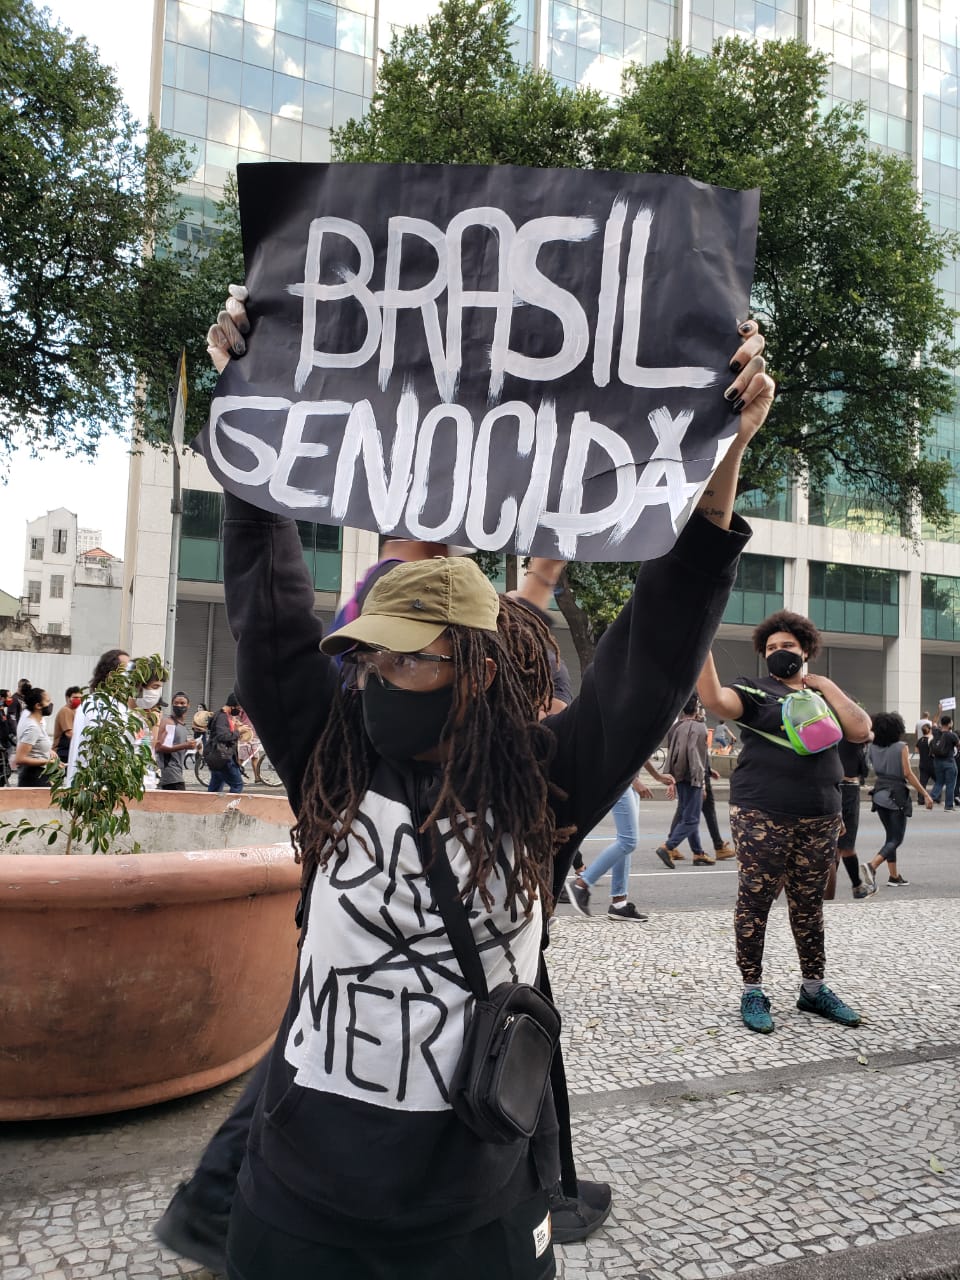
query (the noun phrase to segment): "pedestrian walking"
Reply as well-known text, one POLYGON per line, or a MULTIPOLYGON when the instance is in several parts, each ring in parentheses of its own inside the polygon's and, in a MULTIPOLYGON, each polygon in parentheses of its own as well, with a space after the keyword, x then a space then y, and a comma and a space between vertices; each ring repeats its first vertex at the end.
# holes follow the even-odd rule
POLYGON ((944 800, 944 810, 954 811, 958 778, 957 749, 960 744, 960 739, 953 730, 953 720, 949 713, 943 713, 940 718, 939 732, 931 748, 934 767, 935 781, 930 794, 934 804, 938 803, 942 792, 944 800))
POLYGON ((50 788, 51 782, 47 769, 51 761, 60 764, 43 719, 53 714, 53 704, 46 691, 32 686, 20 691, 24 705, 24 713, 17 727, 17 748, 14 762, 18 770, 18 788, 50 788))
POLYGON ((701 699, 710 713, 737 722, 743 729, 738 766, 731 779, 730 818, 739 867, 735 928, 737 962, 742 975, 741 1018, 750 1030, 769 1033, 776 1029, 762 985, 764 940, 769 912, 782 884, 785 890, 791 927, 803 975, 796 1007, 848 1026, 858 1026, 861 1018, 826 986, 823 898, 829 868, 835 863, 841 820, 840 782, 842 769, 835 741, 840 731, 853 742, 867 740, 871 725, 866 713, 829 678, 804 671, 804 665, 820 651, 820 634, 810 619, 783 609, 761 622, 752 635, 754 650, 765 660, 769 675, 763 678, 739 677, 729 686, 722 686, 711 654, 697 683, 701 699), (823 743, 833 739, 835 745, 800 754, 784 722, 785 705, 790 696, 807 689, 817 692, 825 703, 820 720, 823 743))
MULTIPOLYGON (((82 757, 83 742, 87 724, 96 717, 96 704, 88 696, 83 698, 80 705, 75 711, 66 771, 66 784, 72 785, 77 766, 82 757)), ((129 655, 123 649, 115 648, 104 652, 97 661, 88 686, 88 695, 99 688, 113 671, 121 667, 126 667, 130 660, 129 655)))
POLYGON ((923 789, 910 764, 908 747, 903 740, 905 725, 901 715, 888 712, 875 715, 872 722, 873 739, 869 748, 870 760, 877 778, 872 792, 873 806, 884 828, 886 839, 876 856, 862 866, 864 881, 876 889, 875 873, 886 861, 888 873, 888 885, 905 886, 909 883, 898 870, 897 854, 905 836, 907 820, 913 814, 909 787, 914 787, 918 793, 923 792, 925 807, 932 809, 934 800, 923 789))
POLYGON ((692 852, 694 865, 714 865, 714 860, 703 851, 699 828, 707 766, 707 733, 698 698, 695 692, 686 702, 677 721, 670 729, 667 739, 666 771, 676 780, 677 808, 667 838, 655 851, 658 858, 670 869, 674 869, 675 862, 686 857, 678 847, 686 839, 692 852))
POLYGON ((230 691, 222 707, 212 716, 205 734, 203 757, 210 771, 207 792, 220 793, 226 785, 232 793, 241 793, 244 786, 238 758, 238 749, 240 738, 239 718, 241 713, 241 706, 235 691, 230 691))
POLYGON ((58 757, 62 763, 66 764, 69 758, 70 743, 72 738, 74 719, 82 700, 82 689, 78 686, 70 686, 65 693, 65 703, 58 711, 55 719, 52 740, 58 757))
MULTIPOLYGON (((602 851, 590 865, 568 881, 568 901, 583 915, 590 915, 589 903, 592 889, 604 874, 611 872, 610 902, 607 913, 609 919, 643 923, 650 918, 628 900, 629 878, 632 855, 638 846, 639 834, 639 799, 652 799, 652 793, 638 775, 615 803, 610 812, 615 824, 616 839, 602 851)), ((651 776, 669 788, 675 786, 673 777, 656 769, 648 760, 644 766, 651 776)))
POLYGON ((918 803, 923 803, 926 795, 935 776, 934 758, 932 752, 934 741, 932 726, 929 721, 922 726, 916 742, 918 758, 918 767, 917 772, 921 785, 917 795, 918 803))
POLYGON ((155 751, 160 763, 160 789, 184 791, 186 787, 184 779, 183 761, 186 753, 196 749, 198 744, 187 725, 187 716, 190 704, 189 697, 182 691, 177 691, 171 701, 171 714, 160 721, 155 751))
POLYGON ((851 882, 853 899, 863 900, 875 892, 875 886, 861 878, 861 868, 856 849, 860 821, 861 789, 869 770, 866 752, 866 744, 850 742, 845 737, 836 743, 842 772, 840 784, 842 829, 838 838, 837 857, 829 872, 824 900, 834 901, 836 890, 837 866, 842 862, 851 882))

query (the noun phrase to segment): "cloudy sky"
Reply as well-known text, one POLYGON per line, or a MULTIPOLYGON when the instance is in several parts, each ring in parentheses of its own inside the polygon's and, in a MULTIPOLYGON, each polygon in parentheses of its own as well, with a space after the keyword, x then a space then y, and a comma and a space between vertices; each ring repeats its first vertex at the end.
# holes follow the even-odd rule
MULTIPOLYGON (((15 454, 10 462, 0 461, 0 477, 7 482, 0 487, 0 587, 16 597, 22 594, 25 522, 61 505, 77 513, 81 527, 102 528, 104 548, 120 557, 123 553, 127 490, 127 456, 124 444, 115 439, 101 445, 98 459, 92 463, 65 459, 55 454, 33 460, 25 451, 15 454)), ((153 0, 45 0, 55 21, 98 46, 103 61, 114 66, 129 106, 137 119, 144 120, 147 113, 153 0)))

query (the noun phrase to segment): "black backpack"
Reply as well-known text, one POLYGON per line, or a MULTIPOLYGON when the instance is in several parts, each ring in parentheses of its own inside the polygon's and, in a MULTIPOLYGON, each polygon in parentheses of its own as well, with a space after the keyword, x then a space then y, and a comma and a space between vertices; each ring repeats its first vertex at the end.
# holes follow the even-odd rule
POLYGON ((951 730, 943 729, 935 739, 930 752, 935 758, 944 760, 953 758, 955 746, 958 740, 956 736, 951 730))

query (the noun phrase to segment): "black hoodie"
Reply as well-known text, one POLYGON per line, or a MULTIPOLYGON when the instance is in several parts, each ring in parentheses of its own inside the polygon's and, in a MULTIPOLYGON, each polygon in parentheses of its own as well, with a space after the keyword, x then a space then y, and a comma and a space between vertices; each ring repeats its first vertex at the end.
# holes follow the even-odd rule
MULTIPOLYGON (((357 821, 374 858, 353 841, 346 856, 315 875, 308 893, 291 1000, 275 1044, 238 1185, 259 1217, 292 1234, 347 1247, 462 1234, 498 1217, 559 1177, 555 1114, 549 1098, 535 1138, 503 1146, 482 1143, 452 1114, 445 1092, 473 1003, 423 878, 414 832, 430 806, 438 770, 379 762, 357 821)), ((641 567, 634 596, 601 639, 576 700, 545 722, 557 737, 550 777, 568 798, 555 804, 557 826, 575 826, 578 840, 602 818, 664 735, 694 685, 720 619, 750 530, 737 518, 729 534, 695 514, 668 555, 641 567)), ((225 586, 229 621, 237 642, 237 690, 298 811, 304 768, 325 724, 339 670, 318 648, 322 632, 296 526, 226 495, 225 586)), ((540 919, 504 905, 504 877, 490 883, 496 898, 492 911, 468 902, 490 986, 506 980, 536 982, 540 951, 540 919)), ((456 839, 440 827, 459 883, 466 881, 467 861, 456 839)))

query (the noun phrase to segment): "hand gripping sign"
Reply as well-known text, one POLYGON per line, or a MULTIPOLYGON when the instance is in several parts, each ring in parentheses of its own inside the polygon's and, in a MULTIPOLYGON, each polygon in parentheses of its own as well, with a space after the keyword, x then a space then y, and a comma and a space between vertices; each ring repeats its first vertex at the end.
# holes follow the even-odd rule
POLYGON ((232 360, 217 384, 209 423, 197 443, 223 487, 266 509, 317 523, 354 526, 400 537, 470 544, 480 549, 584 560, 646 560, 667 552, 736 431, 737 421, 723 397, 738 319, 747 315, 760 197, 670 176, 498 167, 348 164, 250 164, 237 167, 252 328, 245 357, 232 360))

